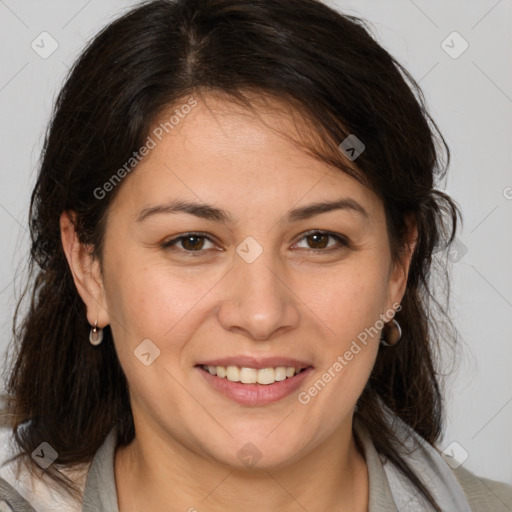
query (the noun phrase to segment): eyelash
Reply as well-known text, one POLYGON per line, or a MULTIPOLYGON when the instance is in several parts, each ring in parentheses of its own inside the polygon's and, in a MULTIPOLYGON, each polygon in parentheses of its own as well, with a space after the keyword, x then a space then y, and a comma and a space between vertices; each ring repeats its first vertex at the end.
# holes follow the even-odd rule
MULTIPOLYGON (((316 248, 309 248, 305 250, 315 253, 328 253, 341 250, 350 246, 348 239, 341 235, 327 231, 315 230, 305 232, 302 236, 296 243, 299 243, 309 236, 316 235, 326 235, 336 240, 340 244, 338 247, 316 248)), ((198 232, 189 232, 162 243, 162 248, 167 250, 172 249, 176 246, 176 244, 185 239, 192 236, 203 238, 213 243, 215 243, 206 233, 198 232)), ((177 250, 192 256, 197 256, 201 253, 207 249, 189 250, 183 248, 179 248, 177 250)))

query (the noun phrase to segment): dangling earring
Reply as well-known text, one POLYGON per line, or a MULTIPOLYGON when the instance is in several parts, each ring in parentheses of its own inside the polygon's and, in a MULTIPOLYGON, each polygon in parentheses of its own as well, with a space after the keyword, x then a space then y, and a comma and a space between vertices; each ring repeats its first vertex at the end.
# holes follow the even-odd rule
POLYGON ((101 343, 103 339, 103 329, 97 327, 97 320, 93 328, 91 328, 89 336, 89 340, 92 345, 96 346, 100 344, 102 344, 101 343))
POLYGON ((400 340, 402 336, 402 331, 400 325, 396 319, 392 319, 390 323, 385 324, 383 331, 383 334, 385 330, 387 335, 381 334, 380 344, 383 346, 388 347, 396 345, 400 340))

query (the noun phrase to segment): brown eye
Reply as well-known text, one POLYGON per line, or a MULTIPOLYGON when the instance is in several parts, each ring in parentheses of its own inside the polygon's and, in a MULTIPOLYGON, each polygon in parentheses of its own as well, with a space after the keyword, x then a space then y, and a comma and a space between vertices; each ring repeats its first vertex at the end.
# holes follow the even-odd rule
POLYGON ((322 249, 328 246, 329 237, 330 236, 326 234, 322 234, 318 233, 320 234, 315 234, 309 235, 305 237, 307 241, 310 248, 317 249, 322 249))
POLYGON ((165 249, 175 250, 183 252, 203 252, 207 249, 210 249, 215 247, 214 243, 205 235, 198 233, 187 233, 166 242, 161 246, 165 249))
POLYGON ((326 252, 333 250, 341 249, 349 246, 347 239, 343 236, 328 232, 314 231, 305 234, 299 241, 297 245, 298 247, 314 251, 318 250, 319 251, 326 252), (304 241, 306 242, 306 246, 300 244, 304 241))
POLYGON ((182 246, 187 250, 199 250, 203 247, 204 243, 204 237, 195 235, 191 235, 182 238, 182 246))

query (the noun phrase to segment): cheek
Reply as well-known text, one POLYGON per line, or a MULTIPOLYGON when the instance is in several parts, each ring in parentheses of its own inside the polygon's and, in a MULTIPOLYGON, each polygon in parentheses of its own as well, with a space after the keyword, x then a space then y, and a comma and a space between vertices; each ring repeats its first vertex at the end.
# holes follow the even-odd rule
POLYGON ((297 398, 300 407, 307 411, 308 420, 314 423, 318 429, 327 432, 334 430, 351 413, 369 378, 373 368, 379 347, 379 335, 373 328, 382 310, 383 294, 379 287, 354 279, 353 283, 343 280, 345 286, 342 292, 318 294, 317 303, 318 311, 323 311, 323 335, 317 344, 322 347, 315 370, 315 377, 306 388, 302 388, 297 398))
POLYGON ((373 325, 385 311, 388 292, 386 267, 383 263, 369 256, 351 264, 342 265, 337 269, 321 276, 303 281, 301 296, 308 307, 314 312, 324 325, 330 343, 341 350, 367 328, 373 325))
POLYGON ((387 286, 385 261, 368 254, 365 258, 354 259, 352 264, 342 266, 319 279, 310 280, 307 288, 303 288, 303 296, 308 298, 304 301, 322 322, 322 337, 319 341, 322 347, 321 355, 318 362, 316 377, 311 386, 303 390, 298 399, 300 405, 318 411, 327 409, 331 411, 328 421, 334 426, 347 414, 357 401, 371 373, 379 346, 379 333, 375 326, 386 306, 387 286))
POLYGON ((181 275, 175 270, 171 272, 170 266, 158 263, 144 264, 142 258, 135 262, 124 258, 108 268, 110 278, 106 287, 111 326, 120 363, 129 383, 131 399, 135 401, 140 409, 167 416, 170 403, 176 411, 185 412, 189 406, 190 398, 179 383, 185 382, 180 372, 180 362, 186 349, 188 341, 202 320, 198 317, 203 313, 201 301, 218 280, 213 276, 195 279, 181 275), (150 353, 144 362, 144 353, 150 353))
POLYGON ((112 263, 106 269, 110 278, 105 287, 112 331, 119 351, 133 351, 135 347, 145 339, 150 339, 161 349, 170 350, 179 348, 181 341, 188 336, 193 325, 193 319, 197 323, 202 301, 222 278, 222 274, 217 270, 199 275, 159 262, 146 263, 143 258, 126 258, 112 259, 112 263))

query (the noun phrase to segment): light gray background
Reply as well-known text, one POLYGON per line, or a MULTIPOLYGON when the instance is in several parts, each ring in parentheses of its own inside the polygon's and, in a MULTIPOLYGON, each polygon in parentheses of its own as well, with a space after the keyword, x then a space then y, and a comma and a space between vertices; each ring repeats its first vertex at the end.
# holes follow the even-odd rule
MULTIPOLYGON (((480 475, 512 483, 512 339, 510 323, 512 316, 512 71, 512 0, 449 1, 441 0, 375 0, 339 1, 329 3, 350 14, 361 15, 370 21, 379 40, 420 82, 433 115, 450 145, 453 157, 446 189, 461 206, 464 214, 464 227, 459 236, 459 252, 453 256, 453 318, 463 338, 465 356, 459 361, 459 372, 449 379, 446 393, 448 408, 447 426, 441 448, 457 442, 449 451, 458 459, 469 453, 464 466, 480 475), (457 58, 450 57, 440 45, 455 30, 469 43, 468 49, 457 58)), ((28 248, 27 209, 44 132, 55 96, 69 67, 89 39, 110 20, 137 2, 114 0, 46 0, 0 0, 0 130, 0 349, 4 350, 10 338, 10 326, 14 305, 16 267, 24 260, 28 248), (42 59, 30 46, 44 30, 58 42, 58 48, 48 59, 42 59)), ((461 49, 463 42, 455 36, 446 41, 454 53, 461 49)))

